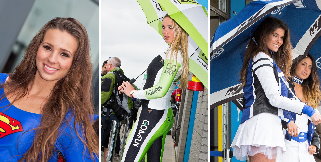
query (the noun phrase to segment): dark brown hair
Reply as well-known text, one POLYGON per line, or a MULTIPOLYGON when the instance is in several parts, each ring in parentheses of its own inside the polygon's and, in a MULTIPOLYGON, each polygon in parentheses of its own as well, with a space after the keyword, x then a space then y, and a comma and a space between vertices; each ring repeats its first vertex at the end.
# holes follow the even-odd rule
POLYGON ((44 25, 42 29, 36 34, 27 48, 23 60, 13 73, 9 75, 10 81, 5 83, 4 85, 7 89, 7 94, 13 94, 15 97, 12 104, 23 97, 28 93, 28 85, 33 82, 37 70, 36 63, 36 55, 39 47, 43 40, 46 33, 49 29, 56 29, 67 32, 76 38, 78 42, 78 48, 76 52, 70 69, 66 76, 58 81, 55 85, 48 99, 41 110, 42 118, 39 127, 35 128, 36 134, 32 145, 28 151, 23 156, 21 160, 32 161, 48 161, 53 154, 54 148, 59 132, 59 128, 63 123, 67 121, 66 116, 67 112, 71 112, 74 116, 74 128, 77 135, 91 153, 93 159, 94 153, 98 154, 98 138, 94 131, 91 118, 93 114, 92 93, 91 89, 92 75, 92 69, 89 52, 89 42, 86 29, 76 20, 72 18, 55 18, 44 25))
POLYGON ((294 76, 295 76, 295 72, 297 67, 302 60, 306 58, 310 58, 312 62, 312 64, 311 73, 307 79, 303 80, 302 86, 303 88, 303 94, 306 101, 308 105, 313 106, 311 107, 317 108, 319 105, 321 100, 320 83, 319 78, 317 72, 317 67, 315 61, 311 55, 309 54, 307 55, 301 55, 294 59, 293 62, 291 70, 291 75, 294 76))
POLYGON ((240 75, 242 84, 244 85, 246 81, 246 70, 248 66, 250 59, 254 58, 259 52, 263 52, 271 56, 287 78, 290 76, 290 70, 292 61, 291 60, 292 56, 291 52, 292 47, 290 41, 290 32, 287 26, 280 20, 276 18, 270 17, 268 17, 262 21, 256 29, 252 37, 251 38, 245 53, 244 60, 240 75), (273 53, 273 55, 270 55, 270 52, 266 44, 266 41, 269 35, 273 33, 277 28, 282 28, 285 32, 283 40, 283 44, 279 47, 278 51, 273 53))

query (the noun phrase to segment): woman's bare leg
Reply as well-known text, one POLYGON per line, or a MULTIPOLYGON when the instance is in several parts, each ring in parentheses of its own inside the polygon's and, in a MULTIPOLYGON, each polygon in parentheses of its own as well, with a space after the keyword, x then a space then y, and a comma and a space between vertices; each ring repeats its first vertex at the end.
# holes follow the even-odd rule
POLYGON ((108 148, 104 148, 104 158, 103 156, 102 162, 107 162, 107 161, 106 158, 107 160, 108 148))
POLYGON ((268 159, 264 154, 260 153, 257 154, 253 155, 255 156, 249 156, 249 162, 275 162, 275 159, 268 159))

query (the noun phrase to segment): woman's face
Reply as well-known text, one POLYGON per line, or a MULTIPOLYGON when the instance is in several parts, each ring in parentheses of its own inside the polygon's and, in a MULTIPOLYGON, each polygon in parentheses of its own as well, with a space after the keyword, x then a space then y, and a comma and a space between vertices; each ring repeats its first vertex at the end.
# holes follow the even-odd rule
POLYGON ((171 44, 173 41, 175 37, 174 28, 174 22, 171 18, 167 17, 166 16, 163 20, 162 25, 162 31, 163 37, 166 43, 171 44))
POLYGON ((74 57, 78 47, 78 43, 77 39, 66 31, 62 31, 58 29, 50 29, 45 33, 43 41, 40 45, 38 49, 36 58, 37 72, 42 79, 49 81, 57 81, 65 77, 70 69, 74 57))
POLYGON ((266 39, 265 43, 266 43, 267 48, 274 52, 277 52, 279 48, 283 43, 284 36, 285 32, 284 29, 280 28, 278 28, 270 34, 268 36, 266 39))
POLYGON ((312 62, 311 58, 307 57, 305 58, 298 63, 295 70, 295 75, 301 79, 306 79, 310 76, 312 67, 312 62))

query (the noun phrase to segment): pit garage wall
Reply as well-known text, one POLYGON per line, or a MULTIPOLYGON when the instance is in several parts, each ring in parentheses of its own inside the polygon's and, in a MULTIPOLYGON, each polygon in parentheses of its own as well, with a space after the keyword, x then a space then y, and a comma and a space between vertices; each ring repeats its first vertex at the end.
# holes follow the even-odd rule
POLYGON ((175 150, 176 152, 176 161, 183 162, 192 161, 196 161, 203 162, 208 161, 208 92, 206 88, 204 90, 199 92, 195 91, 186 90, 182 97, 182 103, 184 103, 179 110, 178 115, 178 121, 176 126, 180 127, 178 138, 179 137, 178 145, 175 150))
POLYGON ((34 0, 1 0, 0 3, 0 21, 2 22, 0 26, 0 51, 1 55, 0 64, 0 71, 3 71, 4 67, 9 59, 10 53, 19 33, 31 9, 34 2, 34 0))

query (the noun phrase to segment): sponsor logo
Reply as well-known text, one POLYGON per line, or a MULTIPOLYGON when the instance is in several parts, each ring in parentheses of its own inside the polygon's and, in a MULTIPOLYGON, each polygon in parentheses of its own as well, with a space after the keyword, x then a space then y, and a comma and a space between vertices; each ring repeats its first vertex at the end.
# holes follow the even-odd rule
POLYGON ((203 66, 203 69, 208 70, 208 64, 203 62, 205 61, 199 58, 197 58, 198 66, 199 64, 202 68, 203 66))
POLYGON ((261 9, 256 13, 246 20, 240 24, 237 30, 238 32, 242 32, 244 30, 249 26, 258 20, 263 13, 262 12, 264 8, 261 9))
POLYGON ((213 51, 213 55, 211 56, 211 60, 221 55, 224 51, 224 49, 223 48, 219 48, 214 50, 213 51))
MULTIPOLYGON (((270 12, 266 12, 266 7, 265 7, 261 9, 260 10, 245 21, 242 23, 240 25, 237 30, 239 33, 239 31, 241 32, 251 25, 256 22, 264 16, 268 14, 270 12)), ((282 4, 284 5, 277 6, 276 9, 272 10, 271 12, 272 14, 276 14, 280 12, 286 5, 287 7, 287 4, 282 4)), ((271 9, 273 9, 272 7, 271 9)))
POLYGON ((239 98, 238 98, 232 101, 239 109, 242 109, 243 107, 243 102, 244 104, 243 97, 239 98))
POLYGON ((304 6, 303 2, 302 4, 302 0, 299 0, 293 3, 294 4, 296 8, 304 8, 307 6, 304 6))
POLYGON ((164 73, 169 74, 167 75, 172 75, 176 72, 177 66, 176 64, 168 63, 165 67, 164 73))
POLYGON ((136 147, 139 147, 140 143, 141 142, 143 137, 142 138, 142 134, 147 133, 145 132, 148 128, 149 122, 148 120, 143 120, 142 125, 141 123, 140 127, 138 131, 137 138, 134 139, 134 144, 132 144, 136 147))
POLYGON ((164 11, 158 2, 155 1, 157 0, 152 0, 152 1, 155 6, 156 10, 160 11, 164 11))
POLYGON ((162 87, 161 86, 157 86, 159 87, 156 87, 146 91, 146 95, 153 95, 158 92, 161 91, 162 87))
POLYGON ((237 85, 228 89, 225 95, 225 96, 229 96, 237 94, 241 92, 242 91, 242 87, 240 83, 239 85, 237 85))
POLYGON ((321 16, 318 17, 318 18, 310 28, 309 31, 310 36, 314 36, 318 33, 320 32, 321 26, 321 19, 320 21, 321 16))
POLYGON ((203 62, 207 63, 208 62, 208 58, 206 54, 204 54, 201 50, 198 57, 199 58, 203 60, 203 62))
POLYGON ((12 118, 11 117, 4 114, 5 113, 0 113, 0 138, 1 138, 14 133, 23 131, 22 125, 21 125, 20 121, 17 120, 12 118))
POLYGON ((316 65, 320 70, 321 68, 321 57, 319 57, 316 61, 316 65))
POLYGON ((174 0, 175 3, 177 3, 177 2, 181 4, 199 4, 194 0, 174 0))
POLYGON ((270 13, 272 14, 281 14, 281 9, 282 11, 285 6, 280 6, 278 7, 274 10, 270 13))

